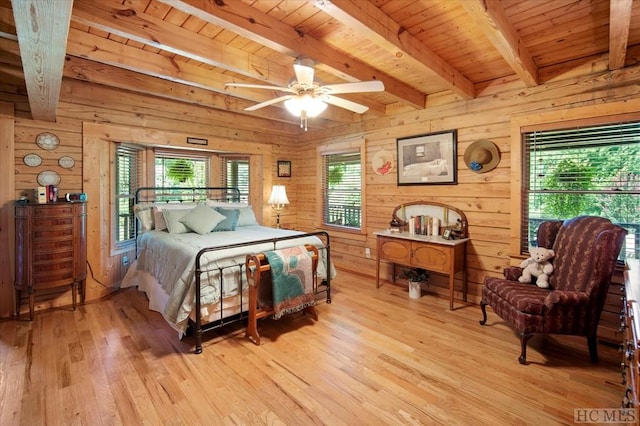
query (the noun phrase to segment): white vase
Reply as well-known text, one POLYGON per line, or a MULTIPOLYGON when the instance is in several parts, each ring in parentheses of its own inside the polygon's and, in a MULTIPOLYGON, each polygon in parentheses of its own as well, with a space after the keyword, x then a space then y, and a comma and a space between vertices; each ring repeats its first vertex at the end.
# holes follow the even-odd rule
POLYGON ((410 299, 419 299, 421 296, 421 282, 419 281, 408 281, 409 289, 409 295, 410 299))

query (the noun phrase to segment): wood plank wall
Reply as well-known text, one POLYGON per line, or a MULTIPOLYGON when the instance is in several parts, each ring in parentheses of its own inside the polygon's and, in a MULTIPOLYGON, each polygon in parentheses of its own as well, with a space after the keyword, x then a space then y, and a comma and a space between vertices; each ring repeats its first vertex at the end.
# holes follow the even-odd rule
MULTIPOLYGON (((57 123, 38 122, 29 118, 27 98, 20 88, 0 85, 3 100, 15 105, 15 156, 16 174, 15 197, 33 187, 38 170, 28 170, 22 163, 22 154, 35 149, 34 137, 42 131, 51 131, 61 136, 61 151, 78 156, 82 145, 82 122, 107 123, 188 134, 196 133, 228 139, 231 151, 234 144, 248 142, 270 144, 272 149, 271 182, 285 185, 291 204, 286 207, 281 218, 284 227, 311 230, 321 227, 317 220, 318 187, 317 146, 365 138, 367 159, 365 170, 366 194, 365 203, 367 227, 361 235, 332 233, 333 258, 337 266, 370 276, 375 276, 375 240, 372 233, 388 226, 391 212, 396 205, 415 200, 434 200, 454 205, 466 212, 471 240, 467 253, 467 266, 470 300, 477 302, 485 274, 497 275, 510 263, 511 211, 516 200, 510 196, 511 150, 510 122, 517 117, 551 111, 561 111, 582 106, 592 106, 596 115, 600 106, 640 98, 640 67, 636 66, 613 72, 606 70, 606 56, 588 63, 574 64, 570 71, 551 69, 541 71, 542 85, 526 89, 518 80, 509 78, 477 87, 477 97, 469 101, 458 100, 451 94, 430 97, 426 109, 420 111, 390 110, 386 117, 324 130, 310 131, 295 137, 279 124, 148 96, 137 95, 64 78, 57 123), (370 159, 381 148, 396 153, 396 138, 446 130, 457 129, 458 185, 397 187, 395 171, 386 176, 377 176, 371 168, 370 159), (485 174, 477 174, 467 169, 463 161, 464 150, 474 141, 483 137, 494 141, 500 148, 502 158, 497 169, 485 174), (277 160, 292 160, 292 178, 277 178, 275 165, 277 160), (365 247, 371 248, 371 258, 365 258, 365 247), (585 68, 590 70, 589 76, 583 76, 585 68)), ((81 164, 76 157, 76 166, 62 179, 61 192, 83 190, 83 177, 77 173, 81 164)), ((430 289, 444 294, 446 285, 444 277, 435 277, 430 289)), ((2 287, 0 298, 12 297, 9 289, 2 287)), ((274 225, 274 215, 265 219, 265 224, 274 225)), ((46 157, 47 165, 56 159, 46 157)), ((64 297, 58 304, 69 303, 64 297)), ((0 316, 8 315, 5 309, 0 316)))
MULTIPOLYGON (((255 151, 261 151, 260 146, 268 147, 270 164, 264 166, 264 170, 269 170, 270 176, 264 177, 261 170, 255 170, 254 189, 266 193, 263 198, 270 192, 270 182, 288 184, 292 178, 276 178, 276 159, 297 160, 291 156, 292 135, 298 127, 246 118, 233 114, 148 96, 138 95, 76 80, 64 79, 56 123, 31 120, 28 101, 21 88, 0 84, 0 92, 8 107, 15 107, 15 120, 9 120, 11 136, 2 135, 3 153, 11 154, 11 170, 15 170, 15 183, 7 186, 7 209, 12 209, 14 200, 25 194, 30 194, 37 185, 37 175, 44 170, 54 170, 61 175, 60 193, 86 191, 91 174, 83 177, 83 123, 103 123, 132 129, 131 134, 151 135, 178 147, 175 138, 186 140, 186 136, 206 137, 215 142, 215 148, 230 153, 247 151, 243 147, 256 147, 255 151), (60 146, 54 151, 41 150, 35 143, 37 135, 44 131, 53 133, 60 137, 60 146), (44 159, 40 167, 27 167, 22 158, 29 153, 36 153, 44 159), (62 155, 72 156, 76 162, 72 169, 62 169, 57 162, 62 155), (265 128, 261 132, 256 126, 265 128), (263 189, 266 181, 268 188, 263 189)), ((105 233, 98 223, 88 228, 88 253, 97 253, 89 271, 87 300, 99 298, 112 291, 114 283, 119 282, 127 271, 119 257, 127 254, 131 260, 134 254, 125 252, 102 259, 106 241, 96 241, 95 235, 102 237, 105 233)), ((10 316, 13 304, 12 279, 8 277, 0 288, 0 317, 10 316)), ((37 309, 71 304, 70 291, 40 300, 37 309)), ((289 227, 295 227, 295 187, 287 188, 292 205, 284 213, 282 219, 289 227)), ((269 208, 263 206, 264 224, 275 225, 275 218, 269 208)), ((4 251, 0 255, 2 264, 13 265, 13 255, 4 251)), ((100 168, 109 170, 108 159, 102 158, 100 168)), ((110 176, 104 176, 102 184, 105 189, 109 186, 110 176)), ((13 242, 13 233, 6 237, 13 242)), ((89 200, 90 206, 98 200, 89 200)))
MULTIPOLYGON (((471 242, 467 250, 467 271, 470 301, 479 303, 483 278, 488 275, 501 276, 504 267, 519 263, 520 259, 511 256, 510 241, 520 228, 513 230, 511 214, 520 203, 519 197, 512 198, 511 173, 519 174, 519 159, 515 159, 518 169, 511 168, 512 144, 520 144, 519 136, 511 137, 511 121, 530 116, 532 121, 543 112, 556 117, 551 121, 560 121, 570 115, 565 111, 585 107, 583 118, 627 112, 640 108, 639 66, 612 73, 606 70, 606 58, 587 64, 595 71, 588 76, 570 77, 555 70, 546 70, 542 74, 544 84, 534 88, 525 88, 520 82, 507 79, 500 84, 490 84, 478 87, 478 97, 469 101, 453 101, 448 98, 428 100, 428 108, 421 111, 400 113, 375 120, 323 131, 310 132, 303 136, 301 157, 302 177, 309 184, 298 188, 298 226, 305 230, 320 226, 316 219, 317 173, 316 146, 340 142, 357 137, 365 138, 367 155, 365 170, 367 189, 364 205, 367 225, 363 235, 350 236, 344 232, 332 240, 332 257, 338 266, 374 277, 376 248, 374 232, 388 227, 394 207, 403 203, 419 200, 432 200, 450 204, 464 211, 468 219, 471 242), (371 167, 371 157, 383 148, 396 154, 396 138, 442 131, 457 129, 457 185, 439 185, 397 186, 397 172, 384 176, 376 175, 371 167), (497 168, 488 173, 478 174, 469 170, 463 160, 464 150, 477 139, 489 139, 496 143, 501 153, 501 160, 497 168), (365 248, 371 248, 371 259, 365 258, 365 248)), ((444 277, 435 276, 430 287, 432 291, 445 295, 448 285, 444 277)), ((390 277, 389 268, 385 267, 382 276, 390 277)), ((459 300, 461 295, 459 291, 455 294, 459 300)))

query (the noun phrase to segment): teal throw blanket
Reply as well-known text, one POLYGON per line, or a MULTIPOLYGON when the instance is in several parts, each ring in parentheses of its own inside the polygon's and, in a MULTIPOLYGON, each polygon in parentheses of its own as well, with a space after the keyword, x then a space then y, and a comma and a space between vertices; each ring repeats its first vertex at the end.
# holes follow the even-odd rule
POLYGON ((313 293, 313 277, 311 253, 303 245, 289 248, 264 252, 270 266, 272 276, 274 319, 278 319, 283 315, 299 311, 307 307, 315 305, 315 301, 313 293))

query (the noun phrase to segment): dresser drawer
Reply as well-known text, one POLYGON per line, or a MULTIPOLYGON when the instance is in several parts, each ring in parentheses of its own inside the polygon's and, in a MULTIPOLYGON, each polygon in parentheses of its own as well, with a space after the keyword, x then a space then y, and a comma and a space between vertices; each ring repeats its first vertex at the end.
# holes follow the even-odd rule
POLYGON ((66 250, 73 249, 74 241, 70 238, 60 241, 49 241, 51 240, 34 241, 32 247, 34 255, 42 253, 57 252, 66 250))
POLYGON ((378 242, 378 252, 381 259, 402 264, 409 264, 411 257, 411 242, 406 240, 383 238, 379 237, 378 242))
POLYGON ((73 219, 69 217, 43 217, 41 218, 35 217, 32 222, 35 229, 50 228, 67 227, 72 227, 73 223, 73 219))
POLYGON ((72 260, 74 257, 74 253, 72 249, 66 248, 64 250, 58 251, 41 252, 33 254, 33 265, 43 264, 47 264, 60 261, 72 260))
POLYGON ((445 273, 449 272, 451 267, 452 257, 446 249, 431 245, 424 245, 416 243, 412 246, 413 250, 413 255, 412 264, 419 266, 426 265, 431 271, 445 273))

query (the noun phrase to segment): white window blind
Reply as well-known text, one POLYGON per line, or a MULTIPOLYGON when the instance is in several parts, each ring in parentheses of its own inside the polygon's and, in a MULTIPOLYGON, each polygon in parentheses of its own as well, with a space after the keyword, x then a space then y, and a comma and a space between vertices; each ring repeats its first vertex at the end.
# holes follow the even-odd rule
POLYGON ((198 155, 187 153, 174 152, 163 150, 155 150, 155 186, 167 188, 186 187, 204 187, 208 186, 209 178, 209 157, 205 155, 198 155))
POLYGON ((326 224, 360 229, 362 220, 361 213, 361 173, 362 169, 360 152, 342 153, 323 155, 323 217, 326 224))
POLYGON ((133 210, 135 199, 135 192, 140 187, 142 180, 140 162, 140 158, 143 152, 142 148, 126 144, 118 143, 116 147, 115 178, 115 211, 114 232, 116 245, 118 245, 132 241, 135 237, 135 228, 136 224, 133 210))
POLYGON ((640 237, 640 123, 630 122, 584 127, 530 132, 523 135, 523 217, 523 231, 521 236, 522 252, 526 253, 528 245, 534 245, 538 224, 545 220, 566 219, 582 215, 593 215, 605 217, 627 229, 629 233, 621 254, 621 260, 628 256, 638 257, 640 237))
POLYGON ((249 157, 237 157, 223 156, 221 164, 222 165, 222 169, 221 173, 223 177, 222 181, 225 182, 225 186, 238 188, 240 192, 240 202, 248 202, 249 198, 250 170, 249 157))

